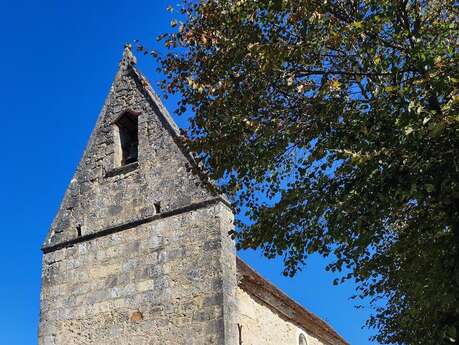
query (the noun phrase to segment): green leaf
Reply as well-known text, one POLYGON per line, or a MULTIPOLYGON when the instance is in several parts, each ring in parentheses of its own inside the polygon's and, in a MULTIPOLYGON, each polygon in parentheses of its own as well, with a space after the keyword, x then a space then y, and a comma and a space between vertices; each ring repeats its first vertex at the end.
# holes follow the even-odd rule
POLYGON ((399 86, 395 85, 391 85, 393 86, 386 86, 384 89, 385 91, 390 92, 398 91, 399 90, 399 86))
POLYGON ((405 134, 408 135, 409 135, 414 132, 414 130, 411 126, 407 126, 406 128, 405 126, 405 134))
POLYGON ((430 193, 432 193, 435 189, 434 185, 430 184, 426 184, 425 186, 427 191, 430 193))
POLYGON ((363 22, 361 21, 355 21, 351 24, 354 28, 358 29, 362 29, 363 27, 363 22))

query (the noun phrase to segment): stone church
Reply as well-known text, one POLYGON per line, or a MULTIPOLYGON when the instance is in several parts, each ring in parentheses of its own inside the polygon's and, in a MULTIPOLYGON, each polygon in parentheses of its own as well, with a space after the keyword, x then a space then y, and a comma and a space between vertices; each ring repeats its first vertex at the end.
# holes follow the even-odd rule
POLYGON ((284 294, 237 257, 234 244, 227 233, 233 227, 233 212, 224 196, 213 194, 200 177, 188 171, 195 162, 180 140, 178 128, 147 81, 135 67, 135 58, 127 46, 116 76, 83 156, 69 186, 42 248, 43 256, 39 345, 320 345, 341 345, 348 344, 330 326, 284 294))

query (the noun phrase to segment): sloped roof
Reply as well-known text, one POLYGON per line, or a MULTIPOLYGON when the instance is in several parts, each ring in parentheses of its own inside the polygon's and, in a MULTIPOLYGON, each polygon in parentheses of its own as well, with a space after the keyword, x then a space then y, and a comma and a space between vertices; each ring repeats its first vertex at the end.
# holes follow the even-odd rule
POLYGON ((344 345, 348 344, 332 327, 315 315, 293 300, 279 289, 260 275, 242 260, 238 256, 237 262, 238 286, 254 297, 259 301, 275 311, 284 318, 302 328, 309 334, 317 338, 327 345, 344 345))

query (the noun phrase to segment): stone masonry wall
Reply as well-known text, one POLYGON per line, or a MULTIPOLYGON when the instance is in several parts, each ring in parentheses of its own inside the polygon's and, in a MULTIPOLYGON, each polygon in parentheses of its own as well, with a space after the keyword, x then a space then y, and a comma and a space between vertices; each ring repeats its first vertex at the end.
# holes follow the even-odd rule
POLYGON ((239 310, 238 322, 242 327, 242 339, 244 345, 299 345, 299 338, 300 334, 304 334, 307 340, 307 345, 325 345, 316 338, 308 334, 302 329, 282 317, 276 312, 252 296, 242 289, 238 288, 236 294, 237 302, 239 310))
POLYGON ((70 184, 44 244, 39 345, 146 345, 189 344, 236 345, 237 327, 235 321, 236 260, 234 244, 227 234, 232 225, 233 216, 223 198, 212 194, 199 178, 188 171, 189 164, 194 162, 180 142, 177 128, 146 80, 135 68, 135 60, 127 48, 124 57, 82 159, 70 184), (118 150, 116 120, 126 112, 138 115, 138 161, 121 167, 117 165, 118 150))
MULTIPOLYGON (((242 325, 243 345, 298 345, 298 336, 304 331, 237 286, 235 245, 227 233, 233 227, 233 215, 224 198, 211 193, 198 177, 187 170, 194 161, 180 142, 178 129, 145 79, 135 68, 135 59, 127 49, 95 128, 43 246, 42 280, 39 345, 240 345, 237 323, 242 325), (117 166, 119 155, 115 122, 126 111, 138 115, 138 161, 122 167, 117 166)), ((315 338, 308 335, 308 345, 323 345, 315 338)))
POLYGON ((234 315, 223 309, 224 302, 235 305, 235 280, 227 275, 235 263, 234 245, 227 240, 226 229, 233 221, 226 206, 219 203, 207 207, 158 220, 136 227, 81 243, 46 254, 43 259, 41 306, 41 320, 39 338, 39 345, 160 345, 195 344, 236 345, 234 315))
POLYGON ((166 212, 214 197, 202 184, 199 178, 187 171, 189 160, 177 142, 178 130, 157 96, 153 92, 147 82, 132 65, 120 69, 114 81, 110 92, 76 173, 70 184, 44 245, 45 248, 77 238, 77 228, 81 228, 82 236, 90 235, 110 227, 155 215, 154 203, 160 203, 161 211, 166 212), (126 110, 138 114, 138 125, 139 151, 138 162, 121 168, 116 165, 115 122, 126 110))

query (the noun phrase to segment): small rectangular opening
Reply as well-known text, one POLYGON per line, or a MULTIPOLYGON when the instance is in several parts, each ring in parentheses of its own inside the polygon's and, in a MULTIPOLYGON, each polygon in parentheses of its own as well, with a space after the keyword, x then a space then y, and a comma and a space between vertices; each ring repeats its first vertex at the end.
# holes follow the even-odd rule
POLYGON ((156 202, 158 203, 154 203, 155 214, 160 214, 161 212, 161 207, 160 202, 156 202))
POLYGON ((76 229, 77 231, 77 236, 78 238, 82 236, 81 225, 77 225, 76 229))
POLYGON ((128 164, 133 163, 138 161, 138 116, 129 112, 125 112, 116 122, 116 130, 115 134, 117 134, 115 139, 116 141, 117 149, 116 156, 117 166, 123 166, 128 164))

